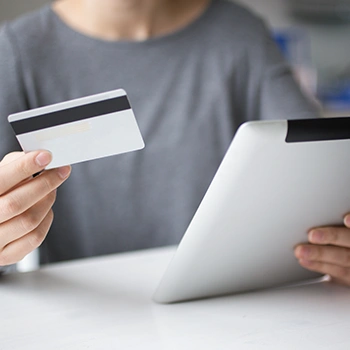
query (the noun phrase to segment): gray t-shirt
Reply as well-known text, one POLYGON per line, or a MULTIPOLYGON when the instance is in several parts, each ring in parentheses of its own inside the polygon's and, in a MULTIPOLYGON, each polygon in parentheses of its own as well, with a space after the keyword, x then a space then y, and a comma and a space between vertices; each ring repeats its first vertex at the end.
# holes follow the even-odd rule
POLYGON ((312 104, 302 95, 262 21, 240 6, 224 0, 217 0, 194 22, 172 34, 140 42, 109 42, 88 37, 71 29, 48 6, 4 25, 0 33, 0 148, 1 155, 19 148, 6 117, 11 113, 123 87, 128 94, 146 144, 145 150, 74 165, 70 179, 59 189, 54 209, 55 218, 50 232, 41 249, 42 263, 172 244, 179 242, 215 173, 239 125, 247 120, 315 117, 317 112, 312 104))

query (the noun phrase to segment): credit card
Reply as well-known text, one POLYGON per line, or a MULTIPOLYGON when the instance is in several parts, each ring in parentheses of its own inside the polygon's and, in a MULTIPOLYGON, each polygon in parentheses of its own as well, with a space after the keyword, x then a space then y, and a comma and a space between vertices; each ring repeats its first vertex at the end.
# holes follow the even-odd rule
POLYGON ((45 149, 52 153, 53 159, 46 169, 54 168, 123 153, 142 149, 145 145, 134 114, 126 93, 123 89, 111 91, 63 102, 10 115, 8 119, 24 152, 45 149))

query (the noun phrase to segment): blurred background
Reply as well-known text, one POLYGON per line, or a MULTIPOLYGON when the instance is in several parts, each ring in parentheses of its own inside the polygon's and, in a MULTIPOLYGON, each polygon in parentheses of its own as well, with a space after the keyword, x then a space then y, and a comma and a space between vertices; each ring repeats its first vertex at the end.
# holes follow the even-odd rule
POLYGON ((237 0, 237 2, 247 5, 266 19, 270 24, 274 37, 287 58, 293 66, 298 77, 304 88, 315 96, 322 103, 326 116, 343 116, 350 115, 350 0, 237 0))
MULTIPOLYGON (((282 51, 293 67, 296 75, 306 91, 316 97, 321 103, 327 115, 333 116, 350 115, 350 0, 237 0, 235 1, 247 6, 267 20, 271 27, 272 34, 282 51)), ((49 2, 51 0, 0 0, 0 23, 13 18, 49 2)))

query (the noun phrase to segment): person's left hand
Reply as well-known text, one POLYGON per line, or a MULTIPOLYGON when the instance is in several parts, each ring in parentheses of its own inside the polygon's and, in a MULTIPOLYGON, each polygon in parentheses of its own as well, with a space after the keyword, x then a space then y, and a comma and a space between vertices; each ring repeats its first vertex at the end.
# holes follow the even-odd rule
POLYGON ((333 281, 350 286, 350 213, 344 219, 344 226, 338 227, 323 227, 312 229, 308 234, 308 242, 311 244, 301 244, 296 247, 294 252, 299 262, 304 268, 324 274, 329 275, 333 281))

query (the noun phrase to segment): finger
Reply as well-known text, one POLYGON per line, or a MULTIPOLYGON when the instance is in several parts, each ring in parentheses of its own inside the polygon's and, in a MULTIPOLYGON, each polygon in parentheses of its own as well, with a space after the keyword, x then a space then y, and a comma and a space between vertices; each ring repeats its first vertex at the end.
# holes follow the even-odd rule
POLYGON ((350 228, 350 214, 347 214, 344 219, 344 223, 346 227, 350 228))
POLYGON ((4 156, 0 163, 0 166, 2 166, 11 162, 15 160, 24 155, 24 152, 12 152, 4 156))
POLYGON ((41 245, 47 234, 52 223, 53 219, 53 213, 51 209, 39 226, 34 230, 26 235, 11 243, 6 246, 0 253, 0 266, 4 266, 9 265, 16 263, 24 258, 28 254, 41 245))
POLYGON ((311 230, 308 234, 308 239, 310 243, 322 245, 332 245, 350 248, 350 229, 346 227, 324 227, 322 228, 318 228, 311 230))
POLYGON ((52 160, 52 156, 50 152, 44 151, 35 151, 27 154, 23 154, 15 159, 6 163, 0 169, 0 195, 1 195, 7 192, 16 185, 31 176, 43 170, 52 160))
MULTIPOLYGON (((7 154, 0 163, 0 167, 5 165, 19 158, 25 154, 24 152, 14 152, 7 154)), ((29 176, 29 177, 11 188, 12 189, 17 187, 23 183, 23 182, 28 181, 33 178, 31 177, 33 176, 29 176)))
POLYGON ((350 285, 350 268, 335 265, 321 262, 310 261, 300 259, 302 260, 299 260, 300 265, 309 270, 321 273, 321 274, 330 275, 334 280, 347 285, 350 285))
POLYGON ((70 174, 71 169, 70 165, 65 167, 59 168, 46 171, 31 180, 24 183, 20 186, 0 197, 0 224, 15 217, 24 212, 47 195, 64 182, 70 174))
POLYGON ((0 225, 0 249, 4 247, 11 242, 16 240, 34 230, 39 226, 50 210, 55 201, 56 197, 56 189, 49 194, 33 206, 23 213, 1 224, 0 225))
POLYGON ((350 249, 341 247, 327 246, 303 245, 299 245, 295 250, 295 256, 299 259, 310 261, 320 262, 337 265, 339 266, 350 267, 350 249))

